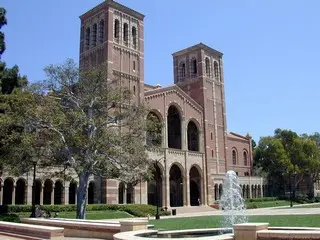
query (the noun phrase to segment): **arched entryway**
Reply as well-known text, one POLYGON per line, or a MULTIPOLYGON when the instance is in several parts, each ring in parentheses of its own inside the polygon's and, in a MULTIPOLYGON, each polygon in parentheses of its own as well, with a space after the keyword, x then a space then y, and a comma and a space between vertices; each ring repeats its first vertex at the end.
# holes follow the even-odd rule
POLYGON ((52 204, 51 199, 53 188, 53 182, 51 180, 47 179, 48 180, 45 180, 43 191, 43 204, 46 205, 52 204))
POLYGON ((190 170, 189 174, 190 182, 190 205, 193 206, 200 206, 203 201, 201 193, 201 176, 199 170, 194 165, 190 170))
POLYGON ((168 130, 168 147, 170 148, 181 149, 181 118, 180 114, 178 110, 175 106, 171 105, 168 110, 167 120, 168 130))
POLYGON ((77 188, 77 183, 75 181, 71 181, 69 187, 69 204, 76 204, 76 200, 77 188))
POLYGON ((88 204, 93 204, 94 202, 95 185, 95 184, 92 180, 89 184, 88 191, 88 204))
POLYGON ((58 205, 62 204, 63 200, 63 185, 61 181, 59 180, 55 182, 54 200, 54 204, 57 205, 58 205))
POLYGON ((148 204, 157 206, 162 206, 162 195, 163 197, 162 189, 162 185, 163 177, 162 172, 163 172, 157 164, 154 164, 154 169, 152 169, 152 178, 148 183, 148 204))
POLYGON ((10 178, 8 178, 4 181, 3 192, 3 205, 9 205, 13 204, 13 192, 14 184, 14 180, 10 178))
POLYGON ((170 171, 170 206, 174 207, 177 206, 183 206, 184 202, 183 201, 183 179, 182 172, 178 166, 174 164, 171 168, 170 171))
POLYGON ((36 179, 35 182, 35 203, 36 205, 40 205, 40 201, 42 188, 42 184, 40 179, 36 179))
POLYGON ((219 184, 219 199, 221 199, 223 191, 223 185, 221 184, 219 184))
POLYGON ((23 179, 19 179, 16 184, 15 200, 15 204, 20 205, 26 204, 26 181, 23 179))
POLYGON ((134 203, 134 189, 133 185, 129 183, 128 185, 127 183, 127 204, 131 204, 134 203))
POLYGON ((199 133, 198 129, 196 125, 193 121, 191 121, 188 123, 187 132, 188 150, 191 151, 199 151, 199 133))
POLYGON ((121 204, 125 203, 124 200, 125 189, 125 185, 122 181, 119 185, 118 190, 118 203, 121 204))
POLYGON ((215 200, 219 200, 219 188, 218 184, 215 184, 214 187, 214 196, 215 200))

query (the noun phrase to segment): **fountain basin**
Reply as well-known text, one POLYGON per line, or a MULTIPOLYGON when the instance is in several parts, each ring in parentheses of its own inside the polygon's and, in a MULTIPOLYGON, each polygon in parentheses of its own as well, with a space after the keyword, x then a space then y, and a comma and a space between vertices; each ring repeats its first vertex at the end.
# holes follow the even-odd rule
POLYGON ((114 235, 114 239, 119 240, 128 240, 132 239, 141 240, 155 239, 159 238, 164 239, 180 239, 193 240, 197 239, 206 240, 233 240, 232 228, 213 228, 211 229, 192 229, 184 230, 168 231, 148 230, 144 230, 129 232, 125 232, 119 233, 114 235))

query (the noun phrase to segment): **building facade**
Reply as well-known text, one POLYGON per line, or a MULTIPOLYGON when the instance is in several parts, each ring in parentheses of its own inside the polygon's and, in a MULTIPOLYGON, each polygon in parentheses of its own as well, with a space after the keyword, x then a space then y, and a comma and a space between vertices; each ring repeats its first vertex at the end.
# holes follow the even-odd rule
MULTIPOLYGON (((238 174, 245 198, 260 197, 264 195, 265 186, 262 178, 252 177, 252 148, 250 135, 243 136, 227 131, 226 116, 226 111, 222 53, 202 43, 184 49, 173 53, 174 81, 173 85, 165 87, 146 84, 144 78, 144 15, 137 12, 112 0, 107 0, 81 16, 80 53, 80 66, 108 63, 108 79, 118 79, 133 93, 134 99, 137 103, 145 103, 151 108, 149 115, 154 117, 162 123, 161 137, 158 150, 147 153, 156 165, 154 179, 148 182, 142 182, 135 186, 127 185, 116 180, 99 178, 95 176, 91 176, 88 191, 88 203, 128 203, 155 204, 158 198, 162 207, 195 206, 200 204, 211 205, 221 197, 223 178, 227 170, 233 170, 238 174)), ((41 204, 72 204, 76 202, 77 179, 69 180, 49 177, 45 170, 40 170, 38 174, 39 178, 36 182, 36 203, 41 204)), ((3 173, 0 191, 0 204, 31 204, 32 178, 28 175, 17 177, 7 176, 3 173)))

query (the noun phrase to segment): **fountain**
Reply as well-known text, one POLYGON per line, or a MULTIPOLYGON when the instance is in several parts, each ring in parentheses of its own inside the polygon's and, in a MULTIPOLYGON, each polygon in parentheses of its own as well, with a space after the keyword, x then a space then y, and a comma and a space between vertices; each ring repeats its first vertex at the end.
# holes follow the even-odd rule
POLYGON ((222 222, 222 226, 225 228, 231 228, 235 224, 245 223, 249 221, 245 213, 246 207, 245 202, 241 194, 242 190, 239 184, 238 177, 235 172, 231 170, 227 172, 224 178, 223 190, 220 202, 220 209, 223 210, 224 216, 222 222))

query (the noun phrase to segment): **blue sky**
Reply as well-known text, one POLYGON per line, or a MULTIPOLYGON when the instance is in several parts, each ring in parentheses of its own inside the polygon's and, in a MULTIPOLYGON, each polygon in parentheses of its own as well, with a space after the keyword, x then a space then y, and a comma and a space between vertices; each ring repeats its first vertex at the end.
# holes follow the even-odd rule
MULTIPOLYGON (((320 34, 319 30, 320 14, 320 1, 316 0, 270 0, 266 1, 248 0, 200 0, 196 1, 188 0, 141 0, 137 1, 119 0, 119 2, 146 15, 145 20, 145 82, 152 84, 170 85, 173 81, 172 53, 183 48, 202 42, 224 53, 224 63, 227 118, 228 130, 244 134, 250 132, 257 141, 260 136, 272 135, 275 128, 286 128, 302 133, 312 133, 320 130, 320 110, 319 106, 320 74, 320 34)), ((7 49, 2 58, 10 67, 17 63, 22 73, 26 75, 30 81, 38 81, 45 78, 43 68, 50 64, 61 63, 67 58, 72 58, 78 61, 79 47, 80 15, 103 1, 65 0, 46 1, 36 0, 2 0, 1 5, 7 9, 8 25, 3 28, 6 38, 7 49)))

